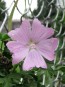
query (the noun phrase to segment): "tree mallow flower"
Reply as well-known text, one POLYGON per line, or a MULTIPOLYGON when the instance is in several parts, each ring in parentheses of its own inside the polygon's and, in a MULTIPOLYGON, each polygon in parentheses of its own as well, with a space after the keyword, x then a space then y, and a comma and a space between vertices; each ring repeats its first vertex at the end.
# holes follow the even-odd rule
POLYGON ((34 19, 32 24, 29 23, 31 22, 27 19, 28 20, 24 20, 19 28, 16 29, 9 32, 8 35, 11 37, 12 41, 9 41, 7 44, 7 46, 10 51, 10 52, 14 53, 12 55, 12 64, 16 64, 22 61, 24 61, 23 64, 23 70, 29 70, 33 68, 34 67, 40 68, 39 67, 43 68, 47 68, 47 63, 46 65, 45 59, 50 60, 48 61, 53 61, 55 57, 55 50, 57 47, 58 43, 58 39, 56 38, 50 37, 54 34, 54 30, 51 28, 46 27, 43 25, 41 23, 38 19, 34 19))

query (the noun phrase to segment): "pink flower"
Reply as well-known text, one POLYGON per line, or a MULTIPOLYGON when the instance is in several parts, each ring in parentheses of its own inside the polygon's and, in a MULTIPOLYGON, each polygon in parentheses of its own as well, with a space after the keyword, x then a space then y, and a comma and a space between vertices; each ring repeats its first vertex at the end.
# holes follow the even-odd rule
POLYGON ((39 67, 43 68, 47 68, 47 67, 46 63, 44 59, 46 59, 50 61, 53 61, 55 57, 55 50, 57 47, 58 43, 58 39, 56 38, 52 38, 50 37, 54 34, 54 30, 52 28, 48 28, 42 25, 40 21, 38 19, 34 19, 32 25, 30 24, 29 20, 27 20, 23 21, 21 26, 19 27, 21 28, 18 28, 9 32, 8 34, 11 38, 13 41, 9 41, 7 44, 8 49, 13 53, 12 58, 12 63, 15 64, 20 63, 18 62, 24 61, 23 66, 23 70, 29 70, 33 68, 34 67, 40 68, 39 67))

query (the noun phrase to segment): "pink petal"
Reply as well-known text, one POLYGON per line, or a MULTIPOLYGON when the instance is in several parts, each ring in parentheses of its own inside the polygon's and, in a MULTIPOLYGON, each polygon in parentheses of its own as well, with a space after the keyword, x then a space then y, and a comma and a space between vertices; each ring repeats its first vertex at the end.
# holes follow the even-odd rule
POLYGON ((23 21, 20 27, 20 28, 28 30, 28 31, 31 30, 31 25, 29 20, 27 19, 23 21))
POLYGON ((40 41, 36 46, 40 49, 47 50, 52 52, 53 50, 54 52, 58 45, 58 39, 56 38, 50 38, 52 39, 48 39, 40 41))
POLYGON ((38 19, 34 19, 33 21, 32 28, 32 34, 31 35, 32 39, 36 41, 37 42, 38 40, 38 42, 42 40, 42 39, 46 39, 50 37, 54 34, 54 30, 52 28, 48 28, 42 25, 40 21, 38 19))
POLYGON ((29 39, 30 39, 30 35, 31 27, 29 21, 25 20, 26 21, 23 21, 21 26, 19 27, 21 28, 18 28, 9 32, 8 34, 13 40, 20 41, 23 43, 28 43, 29 39))
POLYGON ((26 49, 21 52, 18 52, 12 55, 13 60, 12 58, 12 64, 16 64, 22 61, 23 61, 24 58, 28 55, 29 49, 26 49))
POLYGON ((40 38, 42 40, 49 38, 54 34, 54 30, 51 28, 45 27, 44 25, 44 27, 46 31, 45 32, 40 38))
POLYGON ((18 51, 23 51, 25 48, 26 47, 22 45, 22 43, 15 41, 10 41, 6 44, 8 48, 12 53, 20 52, 18 51))
POLYGON ((18 28, 14 29, 16 30, 11 30, 8 34, 12 39, 13 40, 21 40, 21 36, 20 38, 21 30, 18 28), (20 31, 20 34, 19 33, 20 31))
POLYGON ((39 51, 41 55, 45 58, 50 61, 53 61, 55 57, 55 54, 54 53, 49 51, 48 51, 43 50, 39 51))
POLYGON ((51 61, 54 60, 55 56, 54 54, 55 50, 57 47, 58 43, 58 39, 56 38, 50 38, 52 39, 47 39, 43 41, 41 41, 36 45, 38 49, 38 51, 39 49, 42 56, 43 54, 43 58, 44 56, 47 60, 51 61))
POLYGON ((29 54, 24 61, 23 66, 23 70, 29 70, 33 68, 34 67, 40 68, 39 67, 43 68, 47 68, 47 66, 44 60, 40 54, 38 54, 40 53, 35 50, 31 50, 29 53, 29 54))
POLYGON ((37 41, 41 38, 39 37, 45 33, 45 29, 43 29, 43 25, 41 23, 38 19, 34 19, 32 24, 32 28, 31 37, 33 40, 37 41))

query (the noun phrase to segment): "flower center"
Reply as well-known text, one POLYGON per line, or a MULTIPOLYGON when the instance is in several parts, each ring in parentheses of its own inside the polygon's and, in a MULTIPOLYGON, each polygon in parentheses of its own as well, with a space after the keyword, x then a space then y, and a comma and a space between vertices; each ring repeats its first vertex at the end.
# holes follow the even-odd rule
POLYGON ((37 48, 36 47, 36 45, 32 43, 31 45, 30 43, 30 48, 33 49, 37 48))
POLYGON ((30 49, 36 49, 36 44, 31 40, 30 39, 29 45, 30 49))

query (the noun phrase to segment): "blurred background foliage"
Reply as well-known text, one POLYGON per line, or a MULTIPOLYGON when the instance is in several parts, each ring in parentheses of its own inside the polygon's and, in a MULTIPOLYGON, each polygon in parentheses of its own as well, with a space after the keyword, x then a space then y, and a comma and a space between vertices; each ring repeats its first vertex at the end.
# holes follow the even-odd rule
POLYGON ((2 13, 3 9, 4 11, 6 7, 6 3, 2 0, 0 0, 0 21, 4 21, 3 20, 5 16, 5 13, 2 13))
MULTIPOLYGON (((32 19, 36 17, 47 27, 51 27, 53 28, 55 32, 54 37, 57 37, 59 39, 58 48, 56 51, 56 57, 54 61, 55 62, 48 62, 47 60, 48 69, 46 70, 38 68, 40 69, 38 69, 34 68, 33 70, 26 72, 27 71, 22 71, 21 67, 21 63, 14 66, 12 66, 12 62, 11 62, 12 60, 11 55, 9 51, 6 46, 7 41, 10 40, 10 39, 7 34, 1 33, 0 34, 0 87, 65 87, 64 85, 65 83, 65 8, 60 7, 62 6, 57 6, 57 0, 37 0, 37 5, 38 5, 37 9, 35 9, 32 13, 31 9, 29 9, 31 13, 31 15, 30 17, 27 13, 22 16, 22 17, 27 18, 27 17, 32 19)), ((5 8, 5 4, 3 5, 1 4, 0 6, 2 6, 1 9, 3 6, 3 10, 5 8)), ((0 3, 5 3, 1 0, 0 0, 0 3)), ((12 21, 12 15, 10 20, 12 21)), ((1 17, 0 18, 5 17, 3 16, 1 17)))

